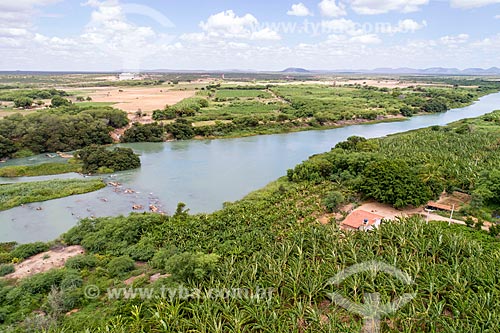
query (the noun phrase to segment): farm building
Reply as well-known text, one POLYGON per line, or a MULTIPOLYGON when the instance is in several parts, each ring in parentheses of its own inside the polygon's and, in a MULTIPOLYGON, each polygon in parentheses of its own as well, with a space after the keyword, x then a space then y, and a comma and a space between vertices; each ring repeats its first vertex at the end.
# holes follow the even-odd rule
POLYGON ((450 212, 454 210, 452 206, 449 205, 441 204, 434 202, 430 201, 426 206, 427 209, 450 212))
POLYGON ((341 225, 341 228, 345 230, 371 230, 378 227, 381 223, 384 218, 383 216, 379 215, 369 212, 361 210, 357 210, 348 215, 341 225))
POLYGON ((133 73, 122 73, 118 75, 118 79, 121 81, 129 80, 133 80, 137 79, 137 75, 133 73))

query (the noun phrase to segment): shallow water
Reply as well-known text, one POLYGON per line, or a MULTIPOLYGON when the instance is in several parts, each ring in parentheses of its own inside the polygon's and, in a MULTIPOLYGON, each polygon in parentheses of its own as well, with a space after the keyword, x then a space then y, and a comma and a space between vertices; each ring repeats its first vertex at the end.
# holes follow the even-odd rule
MULTIPOLYGON (((0 241, 32 242, 52 240, 76 224, 80 218, 92 216, 113 216, 131 213, 133 205, 142 205, 146 212, 153 205, 168 213, 173 212, 178 202, 185 202, 192 213, 211 212, 221 208, 223 203, 240 199, 249 193, 286 174, 286 170, 306 159, 311 155, 328 151, 337 143, 353 135, 373 138, 435 125, 443 125, 465 118, 477 117, 500 108, 500 92, 485 97, 471 106, 442 113, 415 117, 401 122, 355 125, 336 129, 250 137, 246 138, 160 143, 142 143, 122 145, 133 149, 141 155, 142 167, 138 170, 129 171, 105 177, 105 181, 120 182, 122 187, 111 186, 96 192, 38 203, 29 204, 0 213, 0 241), (130 188, 134 193, 123 193, 130 188)), ((10 182, 82 177, 73 174, 69 175, 30 178, 6 179, 0 178, 0 182, 10 182)), ((32 164, 55 161, 43 156, 33 158, 10 161, 2 165, 23 164, 27 162, 32 164)))

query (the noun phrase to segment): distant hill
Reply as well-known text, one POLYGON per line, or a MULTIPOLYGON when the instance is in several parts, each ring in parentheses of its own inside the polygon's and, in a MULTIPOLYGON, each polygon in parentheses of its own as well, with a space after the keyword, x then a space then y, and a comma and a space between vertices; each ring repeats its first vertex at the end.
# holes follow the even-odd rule
POLYGON ((362 70, 359 72, 364 73, 391 74, 411 74, 434 75, 500 75, 500 68, 492 67, 488 69, 476 68, 469 68, 462 70, 455 68, 432 67, 434 68, 419 69, 409 68, 379 68, 372 70, 362 70))
POLYGON ((299 68, 290 67, 282 71, 282 73, 311 73, 311 71, 305 70, 307 69, 299 68))
POLYGON ((500 68, 494 67, 485 69, 481 68, 469 68, 461 70, 457 68, 433 67, 432 68, 418 69, 405 67, 399 68, 391 68, 387 67, 372 69, 343 69, 321 70, 309 70, 302 68, 291 67, 281 71, 262 71, 251 69, 236 69, 214 70, 186 70, 172 69, 136 70, 132 71, 128 70, 119 70, 104 72, 106 71, 99 72, 57 71, 53 72, 49 71, 0 71, 0 74, 16 75, 23 74, 35 75, 62 74, 115 74, 125 72, 158 73, 198 74, 218 74, 222 73, 259 74, 275 74, 279 73, 286 74, 305 74, 316 75, 339 74, 371 74, 414 75, 456 75, 485 76, 489 75, 496 76, 500 76, 500 68))

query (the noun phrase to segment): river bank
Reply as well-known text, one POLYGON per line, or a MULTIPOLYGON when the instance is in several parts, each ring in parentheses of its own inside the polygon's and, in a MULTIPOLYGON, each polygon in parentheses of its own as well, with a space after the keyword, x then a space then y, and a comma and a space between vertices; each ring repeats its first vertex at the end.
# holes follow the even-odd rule
MULTIPOLYGON (((284 175, 287 169, 292 168, 312 155, 328 151, 337 143, 353 135, 375 138, 436 125, 444 125, 461 119, 477 117, 500 108, 500 92, 482 98, 471 106, 442 113, 415 117, 397 122, 353 125, 335 129, 229 139, 180 141, 165 143, 145 143, 123 144, 141 155, 141 169, 107 175, 104 180, 122 183, 122 190, 133 189, 133 194, 116 193, 111 186, 92 193, 49 201, 34 205, 30 204, 5 211, 0 213, 1 241, 13 240, 23 242, 54 239, 77 223, 78 219, 93 216, 115 216, 131 213, 133 205, 142 205, 146 210, 152 204, 169 214, 174 213, 178 202, 185 202, 192 213, 212 212, 221 208, 224 202, 239 200, 249 193, 284 175), (36 211, 35 207, 42 207, 43 211, 36 211)), ((8 161, 12 163, 43 163, 47 159, 39 156, 21 161, 8 161)), ((26 181, 26 179, 3 179, 0 182, 26 181)))

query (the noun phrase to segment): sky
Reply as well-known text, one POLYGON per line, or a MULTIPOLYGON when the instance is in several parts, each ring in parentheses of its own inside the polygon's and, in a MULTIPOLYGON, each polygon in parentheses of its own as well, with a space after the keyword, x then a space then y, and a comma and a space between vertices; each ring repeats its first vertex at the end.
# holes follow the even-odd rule
POLYGON ((361 69, 408 67, 414 68, 445 67, 459 68, 500 66, 500 0, 220 0, 0 0, 0 70, 83 71, 112 71, 125 69, 224 70, 234 69, 277 70, 294 67, 318 70, 361 69))

